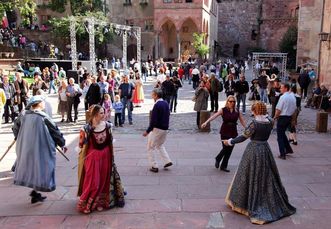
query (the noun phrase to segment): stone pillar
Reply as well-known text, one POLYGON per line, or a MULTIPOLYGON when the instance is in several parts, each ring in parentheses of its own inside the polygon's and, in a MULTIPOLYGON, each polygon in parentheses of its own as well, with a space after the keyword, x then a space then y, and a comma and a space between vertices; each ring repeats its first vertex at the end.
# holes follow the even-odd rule
POLYGON ((206 110, 202 110, 201 112, 200 110, 200 116, 199 131, 202 132, 210 132, 210 123, 207 124, 205 128, 201 128, 201 125, 205 122, 210 118, 210 112, 206 110))
POLYGON ((178 56, 178 62, 181 62, 181 44, 180 35, 180 31, 177 31, 177 38, 176 36, 177 40, 177 44, 178 56))
POLYGON ((127 31, 124 31, 123 34, 123 58, 122 56, 123 69, 126 70, 127 68, 127 31))
POLYGON ((159 57, 159 33, 160 32, 156 31, 155 38, 155 59, 158 59, 159 57))

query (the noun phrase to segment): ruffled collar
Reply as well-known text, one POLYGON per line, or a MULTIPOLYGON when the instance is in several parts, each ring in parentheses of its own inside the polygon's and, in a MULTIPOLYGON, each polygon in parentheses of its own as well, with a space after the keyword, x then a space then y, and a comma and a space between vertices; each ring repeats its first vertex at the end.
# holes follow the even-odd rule
POLYGON ((255 118, 256 121, 263 122, 269 122, 268 115, 256 115, 255 118))

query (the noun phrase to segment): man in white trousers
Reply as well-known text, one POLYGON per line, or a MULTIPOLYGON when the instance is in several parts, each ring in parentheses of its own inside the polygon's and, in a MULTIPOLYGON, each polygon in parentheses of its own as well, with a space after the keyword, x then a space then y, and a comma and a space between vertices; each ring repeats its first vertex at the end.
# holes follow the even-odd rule
POLYGON ((158 150, 162 159, 164 163, 164 168, 166 168, 173 165, 165 148, 163 144, 166 142, 167 131, 169 127, 169 122, 170 112, 168 103, 162 99, 162 90, 157 88, 152 91, 152 98, 154 99, 155 103, 151 114, 149 127, 147 129, 143 134, 143 136, 148 136, 147 150, 148 152, 148 159, 151 167, 149 171, 156 173, 158 172, 158 165, 156 159, 155 150, 158 150))

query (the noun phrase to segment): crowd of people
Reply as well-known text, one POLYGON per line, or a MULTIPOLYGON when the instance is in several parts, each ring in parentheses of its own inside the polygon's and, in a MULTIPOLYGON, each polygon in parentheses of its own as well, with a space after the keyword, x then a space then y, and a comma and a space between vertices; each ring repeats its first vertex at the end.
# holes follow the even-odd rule
MULTIPOLYGON (((295 213, 296 209, 290 204, 285 189, 282 184, 268 141, 275 122, 277 127, 277 139, 280 159, 284 159, 294 152, 289 142, 297 146, 296 131, 297 119, 301 109, 301 98, 305 100, 305 92, 301 96, 300 79, 293 79, 289 82, 281 82, 276 73, 276 64, 270 76, 267 69, 260 69, 260 75, 250 83, 245 79, 245 66, 226 63, 217 65, 206 63, 200 65, 188 63, 180 64, 178 68, 160 61, 151 73, 148 68, 140 72, 134 65, 121 73, 114 67, 107 73, 101 67, 96 75, 91 75, 84 67, 79 67, 77 79, 66 77, 65 71, 55 65, 34 73, 34 82, 30 86, 22 77, 22 73, 16 72, 13 84, 6 75, 1 75, 0 104, 0 111, 4 110, 5 122, 15 121, 13 129, 17 144, 16 148, 17 156, 14 179, 15 184, 32 188, 31 203, 42 202, 47 197, 38 192, 47 192, 55 190, 55 152, 58 146, 65 152, 65 139, 51 117, 52 112, 47 112, 47 99, 42 95, 46 92, 58 94, 58 111, 61 116, 61 122, 76 122, 78 118, 78 107, 81 98, 84 99, 84 110, 88 111, 87 124, 80 130, 78 171, 79 178, 77 210, 88 215, 93 211, 101 211, 114 207, 125 207, 124 197, 125 193, 114 159, 112 123, 122 128, 126 120, 126 112, 129 125, 133 124, 132 110, 144 104, 144 80, 154 74, 156 82, 151 95, 155 103, 151 112, 149 125, 142 135, 148 137, 147 144, 148 159, 151 172, 158 173, 159 167, 154 151, 158 151, 163 161, 164 170, 174 165, 164 145, 166 141, 170 115, 177 112, 178 91, 186 83, 191 84, 194 90, 194 109, 197 113, 196 125, 200 128, 205 128, 208 123, 221 116, 223 121, 220 130, 220 138, 222 142, 222 148, 215 158, 215 167, 225 172, 229 172, 228 163, 235 144, 251 139, 245 150, 237 172, 230 186, 225 202, 235 211, 250 217, 251 223, 262 224, 272 222, 295 213), (27 146, 26 134, 29 128, 36 128, 35 144, 27 146), (245 119, 246 105, 246 96, 252 103, 252 121, 248 124, 245 119), (202 123, 200 119, 201 111, 207 111, 209 98, 212 116, 202 123), (219 109, 219 93, 224 90, 226 97, 225 106, 219 109), (237 129, 238 120, 245 130, 240 136, 237 129), (43 147, 49 148, 47 155, 41 157, 43 147), (33 160, 27 160, 27 153, 33 155, 33 160), (36 175, 30 168, 40 168, 36 175), (270 113, 267 108, 268 102, 272 108, 270 113), (115 115, 113 122, 112 111, 115 115), (290 131, 289 137, 285 134, 290 131)), ((330 92, 325 87, 317 85, 307 103, 312 104, 323 104, 325 96, 330 96, 330 92)), ((330 97, 326 100, 330 103, 330 97)))

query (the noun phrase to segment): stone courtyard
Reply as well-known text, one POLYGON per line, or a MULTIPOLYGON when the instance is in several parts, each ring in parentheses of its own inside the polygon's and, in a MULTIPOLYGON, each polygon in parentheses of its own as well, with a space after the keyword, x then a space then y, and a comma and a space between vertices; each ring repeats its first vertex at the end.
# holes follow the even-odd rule
MULTIPOLYGON (((139 228, 143 229, 170 228, 256 228, 247 217, 232 212, 224 202, 228 187, 235 173, 247 141, 236 146, 229 163, 230 173, 225 173, 214 168, 214 158, 221 148, 218 131, 221 120, 217 119, 212 124, 211 133, 200 133, 195 125, 196 114, 193 110, 192 100, 193 88, 186 82, 180 92, 177 113, 171 114, 171 123, 166 147, 175 165, 168 170, 162 170, 157 174, 149 172, 146 151, 147 139, 141 136, 148 124, 148 114, 153 104, 150 94, 154 80, 150 78, 145 86, 146 101, 142 108, 134 108, 133 125, 114 129, 113 133, 115 140, 115 160, 127 193, 125 207, 121 209, 114 209, 99 213, 95 212, 89 215, 81 215, 75 208, 77 200, 77 154, 75 150, 78 140, 78 131, 84 123, 84 115, 81 109, 78 124, 61 124, 59 115, 53 117, 65 135, 67 141, 69 162, 58 154, 56 172, 57 190, 46 194, 48 198, 41 205, 31 205, 29 195, 30 189, 13 185, 11 167, 16 157, 14 147, 0 164, 0 218, 1 228, 139 228)), ((322 134, 314 132, 317 111, 303 108, 299 121, 299 145, 293 147, 295 153, 285 161, 277 159, 278 149, 275 132, 271 135, 270 142, 282 180, 291 202, 297 209, 297 213, 292 216, 264 226, 268 228, 329 228, 331 209, 331 180, 330 133, 322 134)), ((13 139, 9 125, 4 125, 0 137, 1 156, 13 139)), ((56 94, 48 97, 54 105, 53 110, 55 111, 57 100, 56 94)), ((222 93, 220 106, 224 106, 224 93, 222 93)), ((250 120, 250 112, 246 112, 245 119, 250 120)))

